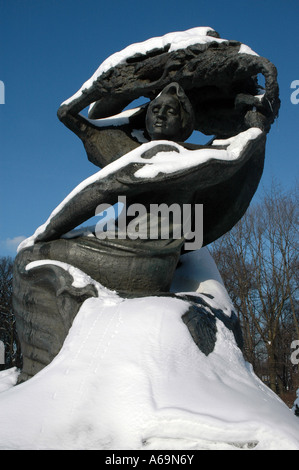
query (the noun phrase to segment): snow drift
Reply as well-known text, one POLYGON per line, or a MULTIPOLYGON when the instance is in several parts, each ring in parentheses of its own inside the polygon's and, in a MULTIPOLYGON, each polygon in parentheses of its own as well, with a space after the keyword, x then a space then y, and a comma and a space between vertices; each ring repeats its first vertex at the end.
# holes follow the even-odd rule
MULTIPOLYGON (((136 449, 194 450, 213 449, 299 450, 299 424, 297 419, 281 400, 257 378, 236 344, 233 334, 217 319, 217 341, 213 352, 207 356, 198 349, 181 318, 186 310, 186 303, 182 295, 125 299, 96 283, 99 298, 89 298, 83 304, 60 352, 51 364, 25 383, 15 386, 18 372, 14 369, 0 373, 0 449, 136 449)), ((173 290, 193 291, 193 296, 204 296, 211 306, 221 308, 226 315, 230 314, 232 306, 216 267, 206 248, 184 256, 182 267, 178 271, 173 284, 173 290)), ((90 282, 82 272, 72 268, 74 283, 90 282)))

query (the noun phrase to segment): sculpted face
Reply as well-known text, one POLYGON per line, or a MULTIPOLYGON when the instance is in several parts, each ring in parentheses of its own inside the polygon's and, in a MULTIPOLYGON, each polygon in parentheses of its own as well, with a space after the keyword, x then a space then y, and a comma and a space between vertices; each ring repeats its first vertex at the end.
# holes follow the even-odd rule
POLYGON ((146 118, 146 125, 147 131, 152 140, 163 140, 163 139, 176 141, 181 132, 182 125, 181 112, 181 107, 178 99, 174 96, 165 94, 156 98, 149 106, 146 118))

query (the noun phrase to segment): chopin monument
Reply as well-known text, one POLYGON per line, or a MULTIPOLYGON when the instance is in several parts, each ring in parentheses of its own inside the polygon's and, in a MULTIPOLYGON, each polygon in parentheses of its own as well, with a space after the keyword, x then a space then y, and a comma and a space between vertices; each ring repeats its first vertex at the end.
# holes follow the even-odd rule
MULTIPOLYGON (((67 374, 72 400, 63 404, 65 410, 73 403, 73 411, 80 407, 97 382, 97 399, 92 408, 98 411, 97 445, 89 435, 89 444, 97 448, 146 448, 159 438, 183 442, 187 449, 203 437, 196 430, 203 414, 209 413, 208 396, 217 393, 211 384, 211 377, 226 372, 230 376, 236 371, 237 381, 254 383, 257 403, 256 414, 263 415, 263 397, 256 380, 243 361, 241 329, 229 298, 206 247, 231 229, 245 213, 257 188, 263 172, 266 138, 280 106, 276 67, 239 41, 223 39, 210 27, 199 27, 133 44, 109 57, 72 97, 63 102, 57 111, 59 120, 82 141, 89 160, 99 169, 76 187, 35 232, 20 245, 14 268, 13 306, 23 355, 23 366, 16 389, 36 388, 40 382, 68 361, 61 374, 67 374), (84 363, 79 385, 72 373, 75 359, 84 363), (206 144, 193 142, 194 130, 206 135, 206 144), (93 227, 83 225, 96 214, 100 221, 93 227), (260 76, 265 78, 263 88, 259 83, 260 76), (77 347, 72 352, 75 333, 77 347), (138 99, 138 107, 131 104, 138 99)), ((246 391, 240 388, 234 404, 246 422, 246 391)), ((258 446, 257 434, 244 433, 242 439, 252 446, 258 446)))

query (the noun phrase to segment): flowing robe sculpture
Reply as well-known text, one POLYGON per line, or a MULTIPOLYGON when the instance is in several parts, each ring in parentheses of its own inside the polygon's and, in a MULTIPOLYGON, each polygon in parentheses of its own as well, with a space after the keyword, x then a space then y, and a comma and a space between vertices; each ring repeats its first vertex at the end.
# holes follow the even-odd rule
MULTIPOLYGON (((73 285, 69 267, 73 265, 104 286, 124 296, 169 295, 173 277, 183 254, 190 250, 189 233, 195 234, 195 212, 198 205, 203 206, 202 246, 206 246, 231 229, 244 214, 258 186, 263 170, 266 136, 277 115, 280 103, 274 65, 237 41, 223 40, 212 28, 195 28, 182 33, 173 33, 132 46, 108 58, 74 96, 62 104, 58 111, 58 118, 82 140, 89 160, 102 169, 80 184, 52 213, 46 223, 37 229, 34 235, 21 244, 15 264, 14 281, 14 308, 24 357, 23 380, 33 375, 50 362, 60 349, 76 314, 86 298, 98 295, 92 283, 80 288, 73 285), (119 196, 125 197, 129 208, 137 203, 146 208, 144 237, 135 238, 128 232, 124 235, 119 231, 115 237, 97 236, 97 232, 84 236, 71 231, 96 214, 98 206, 117 204, 119 196), (181 237, 174 237, 175 226, 172 220, 168 239, 161 237, 161 224, 158 238, 152 239, 148 234, 151 204, 192 208, 192 223, 188 234, 181 232, 181 237), (195 129, 213 138, 207 145, 199 145, 185 142, 195 129), (140 96, 149 101, 134 110, 122 110, 140 96), (265 79, 265 87, 261 92, 257 78, 260 73, 265 79), (88 118, 80 112, 90 105, 88 118)), ((208 352, 211 344, 206 339, 214 328, 213 321, 203 322, 200 312, 204 306, 204 300, 189 300, 189 317, 185 321, 196 343, 208 352)), ((226 319, 219 311, 213 313, 234 331, 238 345, 242 343, 238 323, 234 315, 226 319)))

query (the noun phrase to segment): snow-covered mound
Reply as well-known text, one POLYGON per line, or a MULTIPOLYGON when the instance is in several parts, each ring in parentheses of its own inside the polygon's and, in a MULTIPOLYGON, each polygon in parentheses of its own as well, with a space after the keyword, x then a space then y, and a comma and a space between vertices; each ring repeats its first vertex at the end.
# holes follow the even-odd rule
MULTIPOLYGON (((0 449, 170 449, 180 450, 211 449, 299 449, 299 421, 282 401, 257 378, 236 344, 233 334, 217 319, 217 340, 213 353, 206 355, 197 347, 181 317, 186 312, 187 304, 183 295, 124 299, 98 284, 99 298, 88 298, 80 309, 61 351, 51 364, 25 383, 13 387, 18 371, 6 371, 0 375, 0 449)), ((221 308, 227 316, 231 310, 231 305, 218 272, 207 250, 203 249, 196 254, 187 255, 175 280, 174 291, 181 285, 185 291, 191 286, 194 296, 204 296, 214 307, 221 308)))

